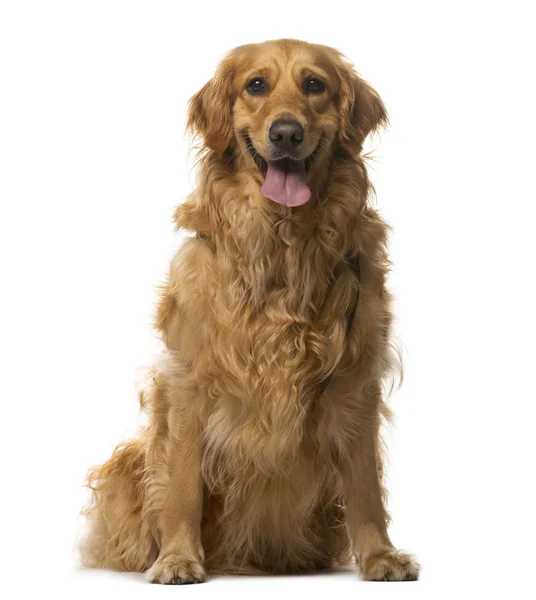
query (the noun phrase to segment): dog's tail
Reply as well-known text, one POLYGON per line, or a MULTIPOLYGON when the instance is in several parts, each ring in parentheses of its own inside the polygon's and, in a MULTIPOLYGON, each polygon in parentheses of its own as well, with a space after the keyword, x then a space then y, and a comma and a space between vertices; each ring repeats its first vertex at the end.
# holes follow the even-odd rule
POLYGON ((149 526, 143 518, 144 482, 146 441, 144 434, 142 437, 118 446, 108 461, 90 470, 86 483, 92 492, 92 500, 82 513, 87 519, 87 527, 80 544, 81 566, 88 568, 106 568, 123 571, 146 571, 156 559, 157 547, 149 526))

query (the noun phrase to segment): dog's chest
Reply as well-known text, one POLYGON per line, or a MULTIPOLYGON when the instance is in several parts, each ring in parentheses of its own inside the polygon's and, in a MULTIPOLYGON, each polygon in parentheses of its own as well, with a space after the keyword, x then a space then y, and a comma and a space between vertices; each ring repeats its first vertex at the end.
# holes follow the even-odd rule
POLYGON ((331 289, 319 295, 312 281, 293 288, 286 286, 274 286, 263 292, 262 301, 255 303, 238 300, 233 289, 226 298, 227 310, 226 323, 219 323, 215 329, 222 351, 217 358, 219 369, 234 381, 228 381, 229 388, 256 405, 269 399, 273 402, 303 403, 303 397, 311 392, 336 363, 343 349, 344 339, 340 334, 346 327, 346 314, 339 314, 326 318, 331 300, 331 289))
MULTIPOLYGON (((340 358, 344 346, 345 314, 340 315, 330 320, 321 318, 321 307, 301 307, 297 296, 284 289, 269 290, 261 309, 244 304, 238 308, 234 307, 234 317, 223 327, 218 327, 215 345, 220 349, 214 356, 213 372, 218 376, 209 379, 209 395, 216 400, 208 420, 206 433, 207 447, 222 458, 233 456, 254 457, 267 470, 280 468, 283 460, 293 460, 298 455, 308 455, 304 443, 304 431, 311 435, 310 422, 322 380, 334 367, 340 358)), ((330 295, 326 294, 325 302, 330 302, 330 295)), ((228 311, 233 312, 231 302, 228 311)))
POLYGON ((266 468, 304 451, 304 434, 311 435, 310 419, 323 381, 337 366, 345 350, 348 309, 351 304, 351 271, 343 261, 323 250, 323 244, 313 236, 307 238, 299 233, 291 243, 256 247, 252 244, 242 246, 237 255, 226 246, 217 244, 213 256, 210 291, 211 300, 210 321, 200 324, 203 332, 200 352, 204 358, 195 357, 201 384, 207 398, 211 399, 205 435, 209 455, 255 456, 256 461, 262 460, 266 468))

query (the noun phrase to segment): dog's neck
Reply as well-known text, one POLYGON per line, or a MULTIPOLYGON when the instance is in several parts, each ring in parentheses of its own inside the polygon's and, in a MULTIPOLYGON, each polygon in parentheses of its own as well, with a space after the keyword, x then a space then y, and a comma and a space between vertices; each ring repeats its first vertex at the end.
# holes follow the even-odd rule
POLYGON ((262 180, 259 175, 236 167, 215 153, 209 153, 201 159, 197 190, 176 210, 175 219, 178 227, 189 229, 209 238, 214 251, 229 260, 218 261, 220 276, 226 281, 242 282, 252 302, 260 303, 268 290, 276 288, 293 292, 287 301, 293 303, 295 311, 300 312, 308 305, 320 303, 330 287, 335 266, 349 256, 354 256, 360 252, 360 224, 366 216, 369 182, 363 162, 359 159, 332 166, 316 179, 323 184, 315 187, 315 178, 311 177, 313 197, 309 203, 298 208, 287 208, 264 198, 259 190, 262 180))

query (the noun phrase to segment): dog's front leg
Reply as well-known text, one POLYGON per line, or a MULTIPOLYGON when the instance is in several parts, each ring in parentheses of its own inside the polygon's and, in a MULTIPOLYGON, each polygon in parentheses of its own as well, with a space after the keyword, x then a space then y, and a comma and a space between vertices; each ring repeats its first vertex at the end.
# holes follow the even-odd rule
MULTIPOLYGON (((387 531, 388 517, 383 503, 378 461, 378 426, 374 419, 362 418, 359 425, 359 434, 356 438, 353 459, 344 472, 346 499, 347 497, 346 519, 362 578, 367 580, 384 581, 393 581, 414 580, 418 578, 419 566, 411 556, 397 551, 390 540, 387 531)), ((367 402, 368 408, 366 412, 370 413, 371 404, 367 402)))
POLYGON ((162 544, 158 558, 147 574, 150 582, 168 584, 185 584, 202 582, 206 578, 203 566, 204 555, 201 543, 200 529, 202 513, 202 496, 201 453, 199 441, 199 428, 188 419, 187 411, 182 411, 179 418, 170 418, 170 444, 167 464, 168 478, 163 508, 161 513, 160 526, 162 537, 162 544))

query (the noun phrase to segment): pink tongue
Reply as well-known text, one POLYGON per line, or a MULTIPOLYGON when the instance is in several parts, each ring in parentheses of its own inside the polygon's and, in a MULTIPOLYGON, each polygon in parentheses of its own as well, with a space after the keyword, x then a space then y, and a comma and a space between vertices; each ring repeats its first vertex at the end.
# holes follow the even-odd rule
POLYGON ((266 197, 278 203, 288 207, 299 206, 305 204, 310 198, 311 192, 306 182, 305 161, 296 161, 285 159, 278 161, 268 161, 267 171, 265 181, 261 188, 261 193, 266 197))

